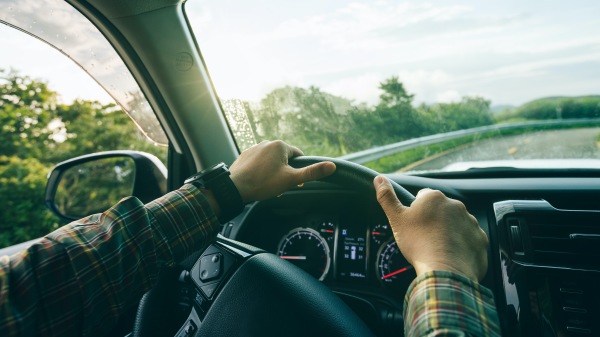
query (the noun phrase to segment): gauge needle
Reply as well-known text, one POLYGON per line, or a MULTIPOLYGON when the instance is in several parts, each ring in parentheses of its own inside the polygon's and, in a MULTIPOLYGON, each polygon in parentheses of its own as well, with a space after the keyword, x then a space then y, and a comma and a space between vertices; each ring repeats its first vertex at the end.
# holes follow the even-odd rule
POLYGON ((405 267, 390 273, 383 276, 382 279, 386 279, 398 274, 402 273, 413 268, 414 267, 410 265, 410 266, 405 267))
POLYGON ((280 256, 280 258, 290 260, 305 260, 308 258, 305 256, 280 256))

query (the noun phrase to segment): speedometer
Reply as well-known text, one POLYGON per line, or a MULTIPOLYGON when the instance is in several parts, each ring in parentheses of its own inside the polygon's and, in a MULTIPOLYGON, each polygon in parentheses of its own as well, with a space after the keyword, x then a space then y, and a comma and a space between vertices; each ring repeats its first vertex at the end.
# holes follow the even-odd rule
POLYGON ((377 266, 377 275, 380 282, 385 286, 395 291, 402 292, 402 296, 412 281, 416 276, 413 266, 409 264, 400 251, 393 237, 382 245, 378 253, 377 266))
POLYGON ((325 279, 330 267, 331 260, 329 247, 324 238, 315 230, 308 228, 297 228, 292 230, 283 238, 279 244, 278 253, 279 257, 287 260, 304 270, 321 281, 325 279))

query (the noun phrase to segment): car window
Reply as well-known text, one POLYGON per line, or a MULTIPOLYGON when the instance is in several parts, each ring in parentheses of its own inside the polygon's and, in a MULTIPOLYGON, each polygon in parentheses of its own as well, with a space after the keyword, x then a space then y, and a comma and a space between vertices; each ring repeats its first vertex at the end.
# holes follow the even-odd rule
POLYGON ((494 3, 465 0, 435 2, 381 1, 290 2, 200 1, 190 0, 185 8, 223 107, 240 147, 244 148, 263 139, 283 139, 300 147, 308 154, 334 156, 356 161, 383 172, 406 172, 457 171, 480 167, 545 168, 600 168, 600 128, 600 96, 599 19, 600 3, 592 0, 578 2, 577 6, 561 1, 507 1, 494 3))
MULTIPOLYGON (((158 128, 160 142, 154 141, 147 132, 143 132, 124 110, 133 105, 119 105, 113 98, 119 89, 106 90, 110 86, 101 86, 81 66, 65 55, 65 50, 59 51, 39 39, 7 25, 0 24, 0 43, 3 47, 0 56, 0 202, 0 247, 5 247, 40 237, 63 225, 45 206, 44 197, 47 175, 55 164, 80 155, 109 150, 137 150, 154 154, 166 165, 168 148, 162 129, 158 128)), ((123 77, 127 77, 137 86, 129 74, 111 73, 118 77, 111 82, 110 72, 104 71, 102 76, 110 83, 123 83, 123 77)), ((125 67, 112 60, 110 64, 97 63, 97 67, 116 68, 125 67)), ((0 18, 6 23, 4 16, 10 11, 4 6, 0 13, 0 18)), ((95 48, 94 53, 106 55, 114 52, 95 48)), ((128 95, 142 92, 134 88, 128 95)), ((79 33, 74 29, 71 33, 75 36, 79 33)), ((148 104, 143 98, 140 103, 148 104)), ((40 24, 32 21, 30 25, 40 24)), ((155 118, 151 123, 158 123, 155 118)))

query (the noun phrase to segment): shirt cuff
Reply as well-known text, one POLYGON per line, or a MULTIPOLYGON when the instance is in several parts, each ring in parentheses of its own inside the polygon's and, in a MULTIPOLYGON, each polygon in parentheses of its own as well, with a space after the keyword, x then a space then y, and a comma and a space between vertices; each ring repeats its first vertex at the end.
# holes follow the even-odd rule
POLYGON ((430 271, 419 276, 412 282, 406 294, 404 302, 404 316, 405 336, 500 336, 499 322, 492 292, 479 284, 461 275, 447 271, 430 271))
POLYGON ((150 214, 150 221, 153 231, 159 235, 155 239, 159 257, 164 258, 161 262, 170 265, 180 261, 195 251, 202 249, 216 237, 220 227, 219 222, 207 199, 198 188, 190 184, 186 184, 177 190, 171 192, 162 197, 147 204, 146 208, 150 214))

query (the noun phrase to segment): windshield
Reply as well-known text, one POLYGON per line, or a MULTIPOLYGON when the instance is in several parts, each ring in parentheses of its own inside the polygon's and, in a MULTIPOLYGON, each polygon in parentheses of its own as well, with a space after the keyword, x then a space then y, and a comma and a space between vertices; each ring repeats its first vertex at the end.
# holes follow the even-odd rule
POLYGON ((488 2, 459 0, 434 2, 362 1, 278 1, 274 2, 218 1, 188 1, 186 10, 224 110, 239 146, 243 149, 263 139, 282 139, 300 147, 308 154, 341 157, 361 163, 384 172, 404 172, 462 170, 475 167, 600 168, 600 131, 598 119, 600 115, 600 2, 592 0, 573 3, 561 1, 518 1, 488 2))

